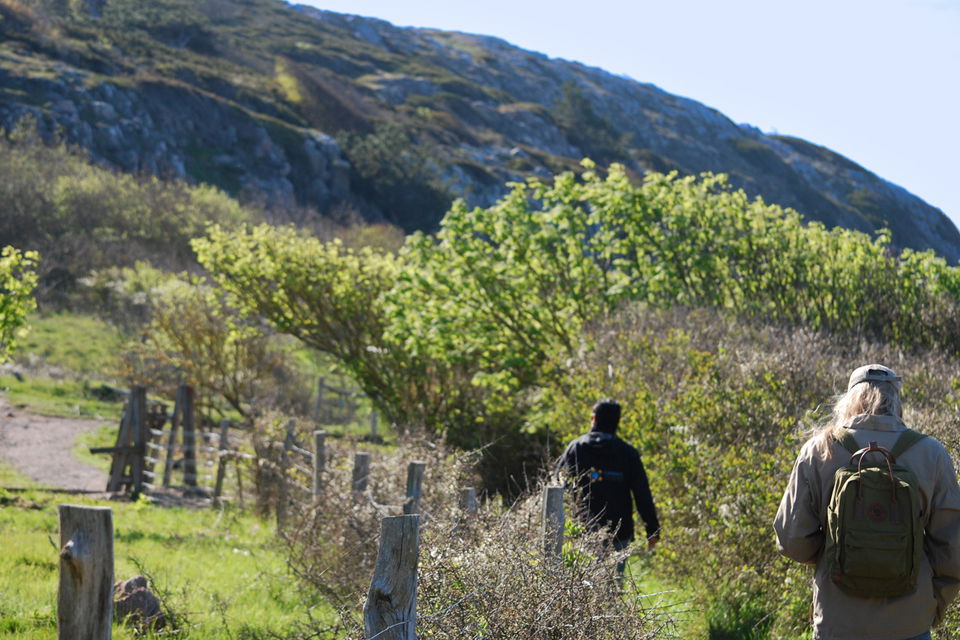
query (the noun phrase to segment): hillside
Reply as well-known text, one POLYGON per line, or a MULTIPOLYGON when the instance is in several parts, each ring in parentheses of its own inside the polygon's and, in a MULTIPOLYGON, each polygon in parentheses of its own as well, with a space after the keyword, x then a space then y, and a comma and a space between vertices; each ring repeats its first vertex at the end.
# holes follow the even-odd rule
POLYGON ((126 171, 212 183, 237 196, 272 207, 304 206, 328 215, 387 220, 408 229, 433 229, 455 196, 486 206, 505 193, 505 182, 576 167, 584 155, 604 163, 621 162, 637 175, 648 171, 723 172, 748 193, 797 210, 811 220, 867 231, 889 226, 896 246, 934 249, 953 263, 960 259, 960 233, 940 210, 828 149, 794 138, 766 135, 697 102, 666 93, 655 86, 519 48, 495 38, 425 29, 397 28, 383 21, 338 14, 272 0, 83 0, 44 0, 34 3, 0 0, 0 124, 7 129, 29 115, 48 133, 59 131, 67 140, 87 149, 95 161, 126 171))

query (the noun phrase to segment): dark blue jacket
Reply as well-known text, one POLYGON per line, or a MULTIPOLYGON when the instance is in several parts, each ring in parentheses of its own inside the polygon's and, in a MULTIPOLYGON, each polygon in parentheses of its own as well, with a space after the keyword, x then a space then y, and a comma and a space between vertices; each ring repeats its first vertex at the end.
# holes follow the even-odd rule
POLYGON ((613 434, 599 431, 590 431, 571 442, 559 462, 570 475, 578 493, 578 517, 594 529, 606 528, 616 532, 615 537, 623 542, 634 539, 633 501, 640 516, 644 522, 647 538, 658 533, 660 526, 646 474, 637 449, 613 434))

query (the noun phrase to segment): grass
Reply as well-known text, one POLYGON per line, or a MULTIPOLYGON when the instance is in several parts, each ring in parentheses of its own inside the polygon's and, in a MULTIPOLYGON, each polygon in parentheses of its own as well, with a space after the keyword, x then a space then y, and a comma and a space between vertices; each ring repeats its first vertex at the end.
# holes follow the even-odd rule
POLYGON ((116 445, 119 429, 119 424, 106 424, 94 431, 85 433, 79 436, 73 448, 73 454, 80 461, 95 467, 105 472, 109 473, 111 465, 111 456, 103 454, 91 454, 89 449, 95 447, 111 447, 116 445))
POLYGON ((656 571, 657 557, 645 551, 634 554, 629 558, 625 573, 627 580, 636 585, 636 593, 642 594, 647 601, 646 606, 664 610, 675 621, 678 638, 690 639, 711 637, 706 612, 697 608, 696 599, 682 588, 664 583, 657 578, 656 571))
MULTIPOLYGON (((58 504, 65 502, 84 505, 109 506, 113 509, 115 576, 116 581, 143 573, 149 576, 152 588, 182 622, 178 638, 212 639, 256 638, 291 632, 310 610, 315 615, 328 615, 316 601, 298 591, 287 571, 284 558, 276 546, 272 526, 245 512, 153 507, 145 502, 110 502, 46 494, 38 490, 15 494, 0 491, 0 528, 4 533, 5 554, 0 554, 0 638, 20 638, 24 640, 44 640, 56 638, 56 597, 58 578, 58 504)), ((0 463, 0 482, 29 486, 29 481, 0 463)), ((124 640, 136 638, 134 630, 115 623, 112 637, 124 640)))
POLYGON ((30 330, 20 345, 17 361, 31 363, 40 362, 79 376, 91 376, 99 379, 103 377, 103 372, 115 368, 124 337, 117 329, 93 316, 71 313, 50 314, 33 314, 28 321, 30 330))
POLYGON ((0 376, 0 391, 7 399, 10 404, 29 413, 52 416, 97 419, 117 421, 122 410, 122 402, 109 402, 98 399, 94 393, 95 388, 82 381, 64 379, 34 378, 30 377, 19 380, 13 375, 0 376))
POLYGON ((51 416, 98 419, 113 421, 119 420, 122 403, 105 401, 98 398, 95 391, 102 383, 97 381, 113 382, 105 372, 114 368, 122 346, 123 336, 115 327, 93 316, 73 313, 33 314, 28 321, 29 331, 15 355, 17 365, 30 371, 44 371, 47 375, 23 374, 19 377, 12 375, 0 375, 0 390, 11 404, 30 413, 51 416))
MULTIPOLYGON (((221 511, 155 507, 145 502, 110 502, 43 491, 36 483, 0 462, 0 486, 28 488, 22 492, 0 491, 0 529, 3 533, 4 554, 0 554, 0 637, 33 640, 56 639, 56 598, 58 579, 58 505, 63 502, 112 507, 114 527, 115 580, 121 580, 143 573, 151 577, 151 587, 182 622, 178 638, 212 639, 261 638, 287 634, 310 613, 323 617, 325 610, 310 595, 304 596, 289 575, 271 524, 236 508, 221 511)), ((110 457, 89 455, 88 447, 114 445, 122 403, 99 400, 93 390, 99 385, 66 377, 72 374, 103 380, 99 372, 109 370, 120 348, 119 332, 92 317, 70 314, 32 317, 31 332, 18 353, 20 362, 35 368, 58 369, 65 378, 0 376, 0 393, 15 407, 35 414, 102 419, 105 426, 79 440, 75 448, 79 458, 106 470, 110 457)), ((113 638, 131 640, 136 636, 134 630, 114 623, 113 638)))

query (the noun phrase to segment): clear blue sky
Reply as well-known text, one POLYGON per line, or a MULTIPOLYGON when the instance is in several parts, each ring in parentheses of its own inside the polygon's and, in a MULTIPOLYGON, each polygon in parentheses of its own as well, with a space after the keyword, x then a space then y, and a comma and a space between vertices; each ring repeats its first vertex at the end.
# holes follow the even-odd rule
POLYGON ((322 9, 381 18, 399 26, 419 26, 498 36, 518 46, 622 74, 714 107, 735 121, 752 124, 764 131, 796 136, 830 148, 940 208, 960 227, 960 0, 590 0, 446 0, 300 0, 322 9))

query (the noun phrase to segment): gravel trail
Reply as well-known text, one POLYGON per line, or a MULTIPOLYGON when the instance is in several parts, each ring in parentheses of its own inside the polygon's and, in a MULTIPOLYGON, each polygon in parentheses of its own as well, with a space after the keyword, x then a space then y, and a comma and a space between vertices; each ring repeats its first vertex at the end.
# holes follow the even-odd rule
POLYGON ((11 406, 5 397, 0 396, 0 459, 10 464, 18 471, 38 482, 56 488, 89 491, 105 491, 107 479, 107 473, 77 459, 72 450, 78 437, 82 434, 96 430, 109 421, 100 420, 63 418, 33 415, 11 406))

